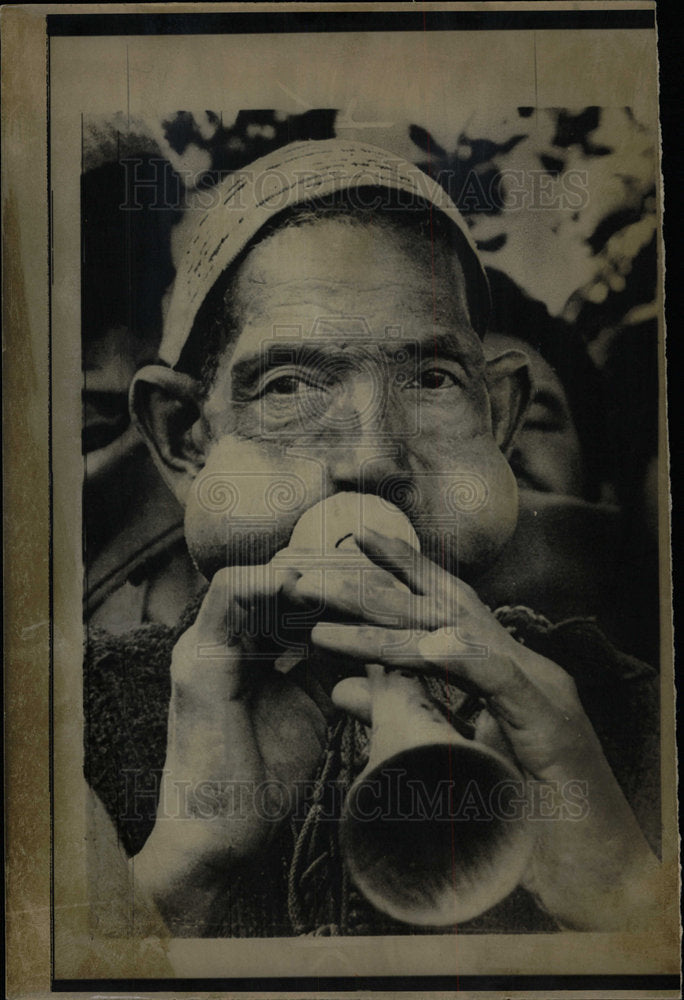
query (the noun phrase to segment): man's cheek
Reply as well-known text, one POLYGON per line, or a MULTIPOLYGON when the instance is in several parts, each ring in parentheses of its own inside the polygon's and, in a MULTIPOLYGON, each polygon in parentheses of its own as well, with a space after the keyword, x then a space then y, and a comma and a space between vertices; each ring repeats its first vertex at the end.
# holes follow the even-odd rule
POLYGON ((429 469, 419 469, 413 474, 411 515, 424 552, 453 572, 466 578, 490 563, 512 535, 517 518, 517 487, 509 464, 491 439, 483 437, 458 448, 453 459, 448 460, 449 450, 443 445, 442 455, 434 461, 429 469))
POLYGON ((324 496, 324 469, 319 461, 299 457, 274 444, 239 439, 226 436, 210 450, 205 465, 193 482, 186 506, 185 531, 189 550, 201 571, 210 579, 218 569, 228 565, 266 563, 281 548, 285 546, 300 515, 324 496))

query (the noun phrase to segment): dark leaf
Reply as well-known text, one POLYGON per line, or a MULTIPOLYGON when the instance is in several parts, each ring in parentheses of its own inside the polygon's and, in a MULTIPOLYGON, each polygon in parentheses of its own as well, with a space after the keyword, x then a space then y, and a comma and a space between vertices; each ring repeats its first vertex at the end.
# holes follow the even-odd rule
POLYGON ((417 125, 411 124, 409 130, 409 135, 412 141, 420 148, 426 152, 431 156, 438 157, 446 157, 448 153, 437 143, 436 143, 428 131, 417 125))

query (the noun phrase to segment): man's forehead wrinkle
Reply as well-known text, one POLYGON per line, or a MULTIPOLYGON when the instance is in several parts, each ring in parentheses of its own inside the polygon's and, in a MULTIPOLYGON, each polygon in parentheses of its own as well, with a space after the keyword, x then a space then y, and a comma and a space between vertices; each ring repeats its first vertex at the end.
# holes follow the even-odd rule
POLYGON ((247 357, 258 356, 272 346, 280 346, 292 351, 304 343, 326 343, 330 351, 346 346, 380 349, 389 355, 404 346, 419 346, 423 359, 444 351, 462 362, 467 370, 475 374, 484 364, 481 341, 460 312, 447 306, 433 311, 430 297, 430 310, 405 308, 398 317, 381 308, 376 312, 362 309, 362 303, 355 299, 357 310, 353 314, 342 308, 335 310, 335 302, 328 300, 322 308, 318 300, 297 296, 293 302, 242 311, 242 334, 233 343, 230 354, 231 366, 247 357))
POLYGON ((443 327, 456 331, 471 329, 466 314, 452 295, 443 295, 434 300, 432 289, 419 284, 414 288, 401 281, 364 285, 310 279, 304 282, 283 282, 270 285, 267 295, 262 292, 240 300, 238 312, 242 330, 256 329, 263 324, 269 329, 293 327, 300 328, 302 336, 316 335, 322 328, 332 328, 336 322, 347 329, 358 327, 359 334, 368 333, 380 336, 389 326, 407 336, 422 337, 431 329, 436 333, 443 327), (402 292, 401 308, 396 306, 402 292))
POLYGON ((330 278, 340 280, 343 273, 349 277, 350 283, 363 284, 367 279, 370 270, 384 272, 382 280, 386 285, 397 265, 404 271, 403 277, 395 279, 397 284, 406 280, 408 275, 421 271, 421 280, 431 283, 435 264, 443 271, 451 271, 454 266, 460 271, 460 265, 453 254, 445 254, 441 247, 432 245, 429 239, 404 235, 383 224, 366 227, 349 227, 333 219, 322 219, 303 228, 285 228, 275 232, 250 252, 240 269, 241 280, 264 286, 279 281, 279 269, 296 269, 298 278, 330 278), (354 245, 350 252, 350 238, 354 245))
POLYGON ((477 375, 481 368, 481 341, 469 322, 463 275, 458 261, 438 245, 432 258, 429 240, 406 245, 394 234, 383 229, 367 233, 357 227, 333 229, 335 223, 322 222, 305 228, 278 231, 253 249, 242 262, 233 282, 231 307, 234 333, 222 362, 231 368, 241 359, 258 354, 266 342, 321 339, 378 342, 420 341, 423 359, 436 351, 434 340, 447 331, 457 337, 450 355, 462 364, 469 375, 477 375))
MULTIPOLYGON (((330 276, 321 276, 299 277, 279 280, 271 278, 267 280, 257 279, 248 276, 241 284, 240 295, 240 304, 244 310, 255 308, 261 312, 265 302, 272 308, 275 299, 276 306, 291 304, 304 305, 308 304, 319 305, 319 296, 326 295, 336 298, 351 292, 355 296, 367 296, 378 295, 386 298, 393 290, 400 289, 404 290, 414 288, 416 296, 421 299, 432 298, 432 287, 424 281, 412 281, 410 277, 396 278, 384 277, 380 280, 364 280, 360 277, 349 278, 330 276)), ((439 312, 445 311, 446 303, 441 306, 438 302, 439 312)), ((450 311, 454 311, 454 302, 450 311)))

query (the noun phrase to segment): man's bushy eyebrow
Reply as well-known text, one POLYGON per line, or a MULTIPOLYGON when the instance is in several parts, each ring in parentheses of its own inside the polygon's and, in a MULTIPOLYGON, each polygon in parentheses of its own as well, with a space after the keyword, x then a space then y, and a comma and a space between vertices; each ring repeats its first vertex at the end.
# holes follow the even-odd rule
MULTIPOLYGON (((231 382, 234 388, 249 388, 265 372, 287 365, 302 365, 327 367, 332 357, 343 357, 340 344, 327 340, 310 342, 295 341, 266 345, 261 349, 234 362, 231 368, 231 382)), ((416 362, 429 361, 442 356, 460 364, 468 375, 479 375, 479 366, 474 363, 473 352, 463 342, 463 334, 442 331, 438 333, 431 333, 419 339, 376 341, 369 342, 361 338, 357 342, 362 354, 379 351, 385 355, 390 362, 401 358, 416 362)), ((345 344, 353 348, 355 343, 353 339, 345 344)), ((350 352, 348 356, 351 362, 354 353, 350 352)))

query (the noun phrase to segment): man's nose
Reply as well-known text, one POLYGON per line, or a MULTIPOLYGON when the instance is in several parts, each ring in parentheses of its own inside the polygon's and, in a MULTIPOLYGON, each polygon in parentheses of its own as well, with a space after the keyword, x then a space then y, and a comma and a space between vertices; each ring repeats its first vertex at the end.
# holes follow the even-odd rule
POLYGON ((327 413, 331 433, 327 438, 326 462, 330 486, 333 491, 352 490, 362 492, 375 492, 381 490, 384 483, 405 471, 405 436, 400 412, 387 391, 386 384, 371 373, 366 373, 349 380, 333 407, 327 413))

